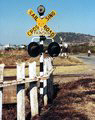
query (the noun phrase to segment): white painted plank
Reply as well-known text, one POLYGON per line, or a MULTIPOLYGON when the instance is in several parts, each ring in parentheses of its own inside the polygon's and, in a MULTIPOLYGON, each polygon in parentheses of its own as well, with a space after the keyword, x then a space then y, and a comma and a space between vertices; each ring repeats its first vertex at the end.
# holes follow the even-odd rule
POLYGON ((25 85, 23 84, 19 84, 21 85, 17 85, 17 120, 25 120, 25 85))
MULTIPOLYGON (((17 86, 17 120, 25 120, 25 84, 20 84, 18 85, 17 86)), ((25 63, 17 63, 17 81, 23 81, 25 78, 25 63)))
POLYGON ((34 116, 39 114, 38 100, 38 93, 37 86, 37 82, 31 82, 30 85, 30 98, 31 112, 31 116, 34 117, 34 116))
POLYGON ((4 82, 3 81, 4 75, 4 69, 5 65, 4 64, 0 64, 0 83, 4 82))
POLYGON ((0 88, 0 120, 2 120, 2 104, 3 106, 2 98, 3 94, 2 96, 3 92, 3 90, 4 89, 0 88))
POLYGON ((25 79, 25 63, 24 62, 22 63, 17 63, 17 80, 20 81, 24 79, 25 79))
POLYGON ((48 99, 47 90, 47 80, 48 79, 44 80, 44 105, 45 107, 48 103, 48 99))
POLYGON ((29 79, 34 79, 36 76, 36 62, 32 62, 34 63, 29 63, 29 79))
MULTIPOLYGON (((3 101, 2 103, 3 93, 3 88, 0 88, 0 120, 2 120, 2 109, 3 101)), ((4 69, 5 65, 4 64, 0 64, 0 83, 3 83, 4 73, 4 69)))

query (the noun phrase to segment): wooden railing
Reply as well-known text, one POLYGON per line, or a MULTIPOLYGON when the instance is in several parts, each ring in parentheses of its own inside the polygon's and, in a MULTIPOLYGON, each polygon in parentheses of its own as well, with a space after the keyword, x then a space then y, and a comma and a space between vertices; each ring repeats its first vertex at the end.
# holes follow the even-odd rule
POLYGON ((17 63, 16 66, 17 71, 16 80, 5 81, 4 78, 4 68, 7 67, 3 64, 0 64, 0 120, 2 120, 2 110, 3 100, 2 102, 3 94, 3 88, 6 87, 15 85, 17 86, 16 89, 17 93, 16 91, 17 103, 17 120, 25 120, 25 84, 28 83, 29 83, 30 102, 31 110, 31 116, 33 117, 38 114, 39 114, 39 109, 38 92, 38 82, 41 80, 43 80, 43 99, 44 103, 43 103, 45 107, 48 103, 48 100, 49 98, 52 99, 53 93, 53 86, 52 82, 53 83, 50 77, 53 71, 53 68, 51 63, 51 59, 49 58, 45 58, 44 61, 44 76, 37 76, 36 73, 36 63, 35 61, 31 63, 27 64, 30 66, 28 66, 29 72, 28 78, 25 77, 25 62, 21 63, 17 63))

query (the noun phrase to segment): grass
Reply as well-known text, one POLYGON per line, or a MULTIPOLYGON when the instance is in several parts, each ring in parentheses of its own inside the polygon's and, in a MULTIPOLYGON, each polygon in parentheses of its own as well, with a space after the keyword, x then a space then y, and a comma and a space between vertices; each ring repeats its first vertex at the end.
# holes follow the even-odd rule
POLYGON ((80 65, 76 66, 59 66, 55 68, 54 73, 55 74, 75 74, 83 72, 87 70, 89 68, 85 65, 80 65))
MULTIPOLYGON (((88 67, 85 65, 84 65, 82 61, 74 57, 65 58, 63 57, 55 57, 57 58, 53 59, 53 65, 60 65, 56 67, 54 71, 54 74, 63 74, 76 73, 85 71, 88 67), (64 65, 77 65, 75 66, 62 66, 64 65)), ((5 69, 4 72, 4 76, 16 76, 16 69, 5 69)), ((26 63, 27 65, 29 61, 30 62, 36 61, 38 66, 39 62, 39 57, 35 58, 29 58, 26 63)), ((25 71, 25 75, 28 76, 29 70, 28 72, 28 68, 26 68, 25 71)), ((36 74, 39 75, 39 67, 37 67, 36 70, 37 71, 36 74)), ((10 61, 12 61, 11 59, 10 61)), ((7 61, 8 63, 8 60, 7 61)))
MULTIPOLYGON (((58 77, 59 81, 56 82, 56 86, 54 87, 54 91, 57 95, 53 102, 52 106, 44 115, 43 113, 42 119, 48 119, 46 120, 54 119, 63 120, 61 119, 68 120, 89 120, 95 120, 95 110, 94 112, 95 106, 95 79, 85 78, 73 78, 69 77, 68 79, 70 80, 67 80, 67 77, 58 77), (62 84, 59 84, 60 83, 62 84)), ((76 73, 80 73, 86 71, 88 68, 88 66, 84 65, 83 62, 78 59, 74 57, 70 57, 67 59, 66 59, 62 57, 58 57, 54 59, 53 64, 55 65, 59 65, 61 66, 57 66, 54 71, 54 74, 65 74, 76 73), (65 65, 71 65, 73 64, 77 66, 62 66, 65 65)), ((3 116, 7 118, 5 119, 9 118, 7 116, 11 117, 13 114, 14 115, 14 119, 16 115, 16 110, 12 109, 8 110, 10 109, 3 111, 3 116), (10 115, 11 112, 12 114, 10 115)), ((4 72, 4 76, 16 76, 16 69, 5 69, 4 72)), ((14 85, 12 90, 12 88, 11 87, 11 92, 7 93, 8 92, 8 88, 7 87, 5 92, 6 92, 5 96, 7 96, 9 94, 10 95, 12 91, 13 94, 14 85)), ((31 62, 35 60, 38 60, 39 62, 39 57, 38 57, 35 59, 29 58, 25 61, 31 62)), ((10 59, 11 58, 6 59, 6 63, 10 62, 12 64, 13 60, 12 62, 10 59)), ((25 74, 28 75, 28 68, 25 69, 25 74)), ((39 67, 37 67, 37 75, 39 75, 39 67)), ((7 100, 8 98, 10 101, 10 97, 8 96, 7 100)), ((25 59, 23 56, 23 60, 25 60, 25 59)), ((14 58, 12 59, 15 59, 15 55, 14 58)), ((24 54, 22 55, 24 56, 24 54)), ((10 65, 9 63, 8 65, 10 65)), ((10 87, 9 88, 10 90, 10 87)))
MULTIPOLYGON (((55 67, 53 74, 75 74, 85 72, 88 68, 88 66, 84 65, 78 65, 76 66, 59 66, 55 67)), ((5 69, 4 72, 4 76, 16 76, 16 69, 5 69)), ((36 71, 37 77, 40 73, 39 72, 39 66, 38 68, 37 66, 36 71)), ((25 71, 25 75, 27 76, 29 72, 28 68, 26 68, 25 71)))
MULTIPOLYGON (((26 65, 29 61, 30 62, 36 61, 38 65, 39 63, 40 56, 39 56, 35 58, 30 57, 27 52, 28 51, 22 50, 11 50, 9 51, 0 51, 0 64, 3 63, 7 66, 8 64, 8 66, 12 65, 16 65, 16 62, 20 62, 18 61, 22 62, 26 62, 26 65)), ((53 63, 58 65, 73 64, 83 64, 81 63, 83 62, 78 59, 74 57, 69 56, 68 59, 66 59, 63 57, 57 57, 53 59, 53 63)), ((46 55, 45 53, 44 57, 48 57, 47 53, 46 55)))
POLYGON ((4 72, 4 76, 16 76, 16 69, 5 69, 4 72))
POLYGON ((83 64, 83 62, 79 59, 75 57, 70 56, 67 58, 61 57, 57 57, 53 60, 53 64, 56 65, 66 65, 79 64, 83 64))
MULTIPOLYGON (((85 71, 87 68, 87 66, 83 65, 83 62, 79 59, 75 57, 69 56, 68 58, 60 57, 53 58, 53 65, 60 65, 58 66, 57 66, 54 72, 54 74, 67 73, 75 73, 85 71), (77 66, 62 66, 64 65, 79 65, 77 66)), ((6 67, 7 66, 14 65, 16 66, 16 63, 19 62, 25 62, 26 64, 27 66, 29 62, 37 61, 36 62, 38 66, 40 62, 39 63, 40 59, 40 56, 39 56, 35 58, 30 57, 27 52, 28 51, 22 50, 13 50, 11 51, 1 51, 0 54, 1 55, 0 58, 0 63, 4 63, 6 67)), ((16 69, 5 69, 4 72, 4 76, 16 76, 16 69)), ((39 74, 39 68, 37 66, 36 72, 38 76, 39 74)), ((28 68, 26 68, 25 73, 26 77, 28 74, 28 68)), ((48 57, 47 53, 46 55, 45 53, 44 57, 48 57)))
MULTIPOLYGON (((4 72, 4 76, 16 76, 17 72, 16 69, 5 69, 4 72)), ((28 75, 29 71, 27 67, 25 70, 25 75, 28 76, 29 74, 28 75)), ((36 74, 39 75, 39 67, 37 67, 36 70, 36 74)))

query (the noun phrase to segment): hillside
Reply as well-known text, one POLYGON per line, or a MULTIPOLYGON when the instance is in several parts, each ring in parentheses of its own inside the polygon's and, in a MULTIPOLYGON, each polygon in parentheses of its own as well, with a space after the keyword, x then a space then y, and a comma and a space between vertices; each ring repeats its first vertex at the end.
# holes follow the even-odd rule
MULTIPOLYGON (((89 42, 95 42, 95 36, 90 35, 86 34, 77 33, 67 32, 61 32, 57 33, 57 34, 54 38, 55 41, 59 43, 60 41, 60 36, 62 38, 64 42, 72 43, 76 43, 89 42)), ((44 42, 49 43, 52 41, 48 40, 44 42)))

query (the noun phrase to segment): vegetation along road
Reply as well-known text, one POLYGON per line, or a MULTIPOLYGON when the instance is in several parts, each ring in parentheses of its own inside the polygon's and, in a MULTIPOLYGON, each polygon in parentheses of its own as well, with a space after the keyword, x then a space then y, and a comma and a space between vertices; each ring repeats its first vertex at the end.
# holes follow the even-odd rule
MULTIPOLYGON (((94 75, 95 75, 94 69, 95 61, 94 62, 95 56, 93 55, 90 56, 92 57, 88 57, 85 53, 85 55, 81 54, 82 55, 75 55, 75 57, 76 57, 83 61, 88 67, 88 69, 84 72, 90 74, 92 74, 91 76, 70 77, 61 77, 63 76, 54 77, 54 83, 57 83, 53 85, 56 86, 54 90, 54 92, 57 91, 57 94, 54 100, 53 99, 53 104, 52 104, 50 109, 45 113, 42 114, 39 119, 38 118, 34 120, 51 120, 51 119, 58 120, 95 120, 95 110, 94 112, 95 106, 95 79, 94 75), (93 73, 92 72, 93 70, 93 73)), ((83 67, 83 65, 80 66, 83 67)), ((69 69, 71 68, 70 66, 69 69)), ((78 75, 78 70, 77 73, 78 75)), ((79 67, 78 65, 77 67, 79 67)))
POLYGON ((94 64, 95 66, 95 56, 93 55, 92 54, 89 58, 87 55, 88 54, 78 54, 80 55, 75 55, 76 57, 82 60, 85 64, 90 65, 92 69, 95 69, 94 64))

